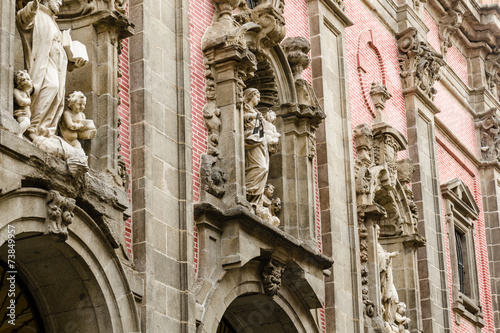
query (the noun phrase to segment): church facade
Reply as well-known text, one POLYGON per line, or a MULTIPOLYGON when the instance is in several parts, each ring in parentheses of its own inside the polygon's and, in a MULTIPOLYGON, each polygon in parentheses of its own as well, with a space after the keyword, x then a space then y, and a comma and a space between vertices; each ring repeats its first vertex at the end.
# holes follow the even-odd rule
POLYGON ((308 332, 500 332, 500 6, 487 0, 56 0, 9 0, 0 2, 0 315, 0 332, 308 332))

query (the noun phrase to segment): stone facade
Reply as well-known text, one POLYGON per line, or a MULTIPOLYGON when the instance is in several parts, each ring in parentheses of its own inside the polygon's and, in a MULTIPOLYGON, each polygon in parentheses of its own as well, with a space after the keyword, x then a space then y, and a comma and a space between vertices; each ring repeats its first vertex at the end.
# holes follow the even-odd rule
POLYGON ((0 332, 26 325, 45 332, 322 332, 496 332, 500 326, 500 143, 500 65, 499 61, 500 7, 487 1, 410 0, 7 0, 0 3, 0 272, 3 279, 0 294, 14 306, 0 311, 10 322, 0 324, 0 332))

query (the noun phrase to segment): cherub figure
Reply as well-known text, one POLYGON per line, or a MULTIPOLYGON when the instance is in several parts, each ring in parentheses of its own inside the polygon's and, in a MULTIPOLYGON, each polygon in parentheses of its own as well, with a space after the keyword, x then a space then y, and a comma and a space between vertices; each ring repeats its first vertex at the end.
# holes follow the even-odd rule
POLYGON ((92 120, 87 120, 83 112, 86 105, 86 98, 83 93, 79 91, 75 91, 68 97, 68 106, 69 110, 66 110, 63 114, 60 126, 60 132, 63 139, 75 148, 81 148, 81 145, 78 139, 90 139, 95 136, 96 130, 92 120))
POLYGON ((257 207, 257 215, 263 219, 266 222, 276 227, 279 227, 280 223, 279 219, 276 215, 281 208, 281 200, 278 198, 273 198, 274 192, 274 186, 270 184, 266 184, 264 192, 263 201, 263 207, 257 207))
POLYGON ((397 310, 395 316, 395 322, 398 328, 398 332, 401 333, 409 333, 409 332, 405 327, 405 325, 409 323, 410 319, 405 316, 406 308, 406 304, 403 302, 399 302, 397 305, 397 310))
POLYGON ((30 125, 31 112, 30 108, 31 102, 31 94, 33 90, 33 83, 30 76, 26 70, 19 70, 14 73, 14 103, 15 107, 14 112, 14 116, 19 124, 19 131, 18 136, 22 138, 24 133, 30 125))
POLYGON ((276 127, 274 123, 276 116, 275 112, 270 110, 266 114, 263 123, 266 140, 268 145, 268 149, 270 153, 275 153, 277 149, 277 145, 279 141, 281 134, 277 132, 276 127))

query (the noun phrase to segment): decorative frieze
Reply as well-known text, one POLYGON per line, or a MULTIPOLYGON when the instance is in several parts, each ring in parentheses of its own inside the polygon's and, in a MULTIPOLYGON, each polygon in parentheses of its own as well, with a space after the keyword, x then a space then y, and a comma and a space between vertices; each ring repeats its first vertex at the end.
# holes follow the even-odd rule
POLYGON ((445 63, 442 56, 434 51, 424 42, 419 40, 416 28, 409 28, 400 34, 397 43, 400 54, 398 58, 400 69, 400 76, 402 80, 403 89, 418 88, 432 100, 437 91, 433 86, 436 81, 440 80, 440 69, 445 63))
POLYGON ((47 205, 47 217, 45 221, 45 234, 54 234, 58 236, 63 240, 66 240, 68 236, 68 225, 72 223, 74 215, 73 210, 76 205, 75 199, 64 197, 58 191, 52 190, 48 193, 46 201, 47 205))

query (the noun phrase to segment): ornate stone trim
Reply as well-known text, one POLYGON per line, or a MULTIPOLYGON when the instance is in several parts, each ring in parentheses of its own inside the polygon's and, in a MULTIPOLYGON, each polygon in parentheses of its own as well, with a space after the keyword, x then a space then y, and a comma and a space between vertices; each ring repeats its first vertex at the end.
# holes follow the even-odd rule
POLYGON ((76 205, 75 199, 64 197, 58 191, 52 190, 47 195, 46 204, 47 202, 47 217, 45 221, 45 234, 54 234, 60 237, 63 241, 67 239, 68 235, 68 225, 72 223, 74 215, 73 210, 76 205))
POLYGON ((410 28, 397 35, 399 36, 397 43, 400 54, 398 58, 403 89, 407 89, 417 87, 421 90, 432 100, 437 91, 433 86, 436 81, 440 80, 440 69, 444 64, 443 56, 431 50, 429 46, 424 42, 419 40, 416 28, 410 28))
POLYGON ((451 39, 454 34, 458 31, 462 23, 463 18, 463 14, 461 12, 451 9, 446 15, 440 18, 439 23, 438 33, 441 41, 441 51, 444 56, 446 55, 448 48, 452 46, 451 39))
POLYGON ((500 161, 500 118, 496 115, 497 108, 492 108, 477 115, 475 121, 475 127, 479 129, 480 141, 481 147, 480 147, 482 159, 485 161, 500 161))
POLYGON ((274 259, 269 259, 265 265, 263 266, 261 275, 262 279, 263 287, 266 294, 270 296, 276 296, 281 286, 281 278, 283 273, 285 269, 285 264, 278 261, 274 259))

